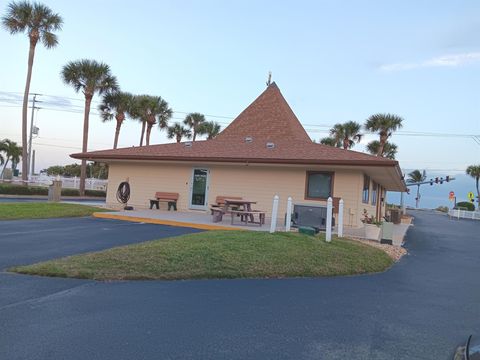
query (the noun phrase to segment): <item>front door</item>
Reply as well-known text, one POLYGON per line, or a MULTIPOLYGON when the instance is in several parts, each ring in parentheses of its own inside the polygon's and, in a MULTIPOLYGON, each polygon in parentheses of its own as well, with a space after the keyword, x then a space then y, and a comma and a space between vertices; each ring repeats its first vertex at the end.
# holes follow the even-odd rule
POLYGON ((190 189, 190 209, 207 210, 208 186, 208 180, 209 170, 200 168, 193 168, 192 179, 190 189))

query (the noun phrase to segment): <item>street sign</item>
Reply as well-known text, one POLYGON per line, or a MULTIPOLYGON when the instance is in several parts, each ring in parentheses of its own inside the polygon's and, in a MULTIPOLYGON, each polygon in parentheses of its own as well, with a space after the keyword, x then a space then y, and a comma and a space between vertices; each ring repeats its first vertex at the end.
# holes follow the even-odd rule
POLYGON ((449 200, 454 201, 455 197, 455 193, 452 191, 450 191, 449 194, 449 200))
POLYGON ((469 192, 467 195, 467 196, 471 202, 472 201, 473 201, 475 196, 473 192, 469 192))

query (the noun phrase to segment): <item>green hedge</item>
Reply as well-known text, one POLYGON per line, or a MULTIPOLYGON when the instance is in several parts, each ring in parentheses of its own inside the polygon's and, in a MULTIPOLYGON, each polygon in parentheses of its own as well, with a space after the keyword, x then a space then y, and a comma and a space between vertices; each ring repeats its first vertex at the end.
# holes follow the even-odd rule
POLYGON ((475 209, 475 205, 473 203, 464 201, 466 202, 458 202, 455 207, 455 209, 460 208, 465 208, 469 211, 474 211, 475 209))
MULTIPOLYGON (((0 194, 13 195, 48 195, 48 187, 32 186, 27 186, 7 184, 0 184, 0 194)), ((106 192, 98 190, 86 190, 85 193, 86 196, 99 197, 106 197, 106 192)), ((62 189, 61 196, 79 196, 79 189, 66 189, 62 189)))

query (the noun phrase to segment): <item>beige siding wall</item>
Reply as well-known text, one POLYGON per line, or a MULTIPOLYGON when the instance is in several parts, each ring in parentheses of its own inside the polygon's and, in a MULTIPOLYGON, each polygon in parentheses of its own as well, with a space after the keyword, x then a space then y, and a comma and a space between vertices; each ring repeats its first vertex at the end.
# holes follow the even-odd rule
MULTIPOLYGON (((273 195, 278 194, 280 198, 279 216, 283 218, 286 211, 286 203, 289 195, 293 198, 294 203, 308 203, 317 204, 326 202, 308 200, 304 200, 306 175, 306 170, 315 170, 332 171, 332 169, 316 167, 301 168, 296 167, 255 166, 235 165, 211 165, 197 167, 210 169, 208 204, 214 203, 217 195, 238 196, 258 202, 254 208, 266 211, 268 216, 271 211, 273 195)), ((139 208, 145 208, 156 191, 173 192, 179 192, 178 210, 188 210, 188 202, 190 194, 190 187, 193 165, 189 164, 154 164, 114 163, 110 165, 107 198, 108 206, 119 207, 115 194, 119 184, 128 177, 131 188, 131 197, 129 204, 139 208)), ((344 221, 347 226, 361 226, 361 218, 364 207, 371 214, 375 214, 375 207, 370 205, 362 204, 361 198, 363 183, 363 172, 351 170, 336 170, 334 177, 334 197, 340 197, 344 199, 344 221)))

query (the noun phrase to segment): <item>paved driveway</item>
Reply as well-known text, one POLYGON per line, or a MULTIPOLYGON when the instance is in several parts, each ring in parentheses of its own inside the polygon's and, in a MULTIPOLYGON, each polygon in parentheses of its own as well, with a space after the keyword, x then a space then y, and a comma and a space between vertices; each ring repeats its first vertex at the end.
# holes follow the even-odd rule
MULTIPOLYGON (((375 275, 334 278, 272 280, 162 281, 113 282, 105 283, 79 280, 53 279, 5 274, 0 279, 0 359, 291 359, 449 359, 455 346, 472 333, 480 334, 480 290, 479 283, 480 263, 480 222, 450 221, 443 216, 418 211, 414 227, 408 234, 409 255, 387 272, 375 275), (4 295, 19 291, 16 296, 4 295)), ((2 236, 0 252, 5 248, 2 236)), ((137 231, 132 230, 132 236, 137 237, 137 231)))

